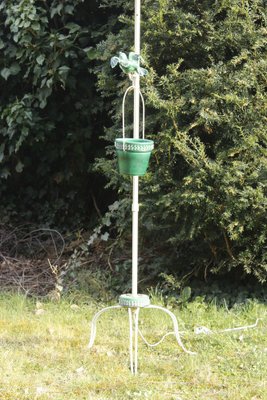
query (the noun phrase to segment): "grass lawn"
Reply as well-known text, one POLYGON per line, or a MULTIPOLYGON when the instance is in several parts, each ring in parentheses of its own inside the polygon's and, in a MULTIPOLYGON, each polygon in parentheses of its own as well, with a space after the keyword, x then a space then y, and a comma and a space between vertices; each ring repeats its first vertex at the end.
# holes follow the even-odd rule
MULTIPOLYGON (((218 307, 214 304, 208 305, 200 300, 189 303, 181 309, 171 309, 177 315, 181 330, 185 332, 183 339, 187 348, 197 351, 197 356, 186 355, 176 344, 173 336, 168 336, 160 346, 150 349, 140 341, 139 354, 139 374, 135 377, 129 372, 128 353, 128 323, 126 310, 113 311, 102 316, 98 326, 98 331, 94 349, 87 350, 90 322, 94 313, 105 305, 91 302, 83 297, 69 297, 58 303, 46 302, 39 304, 21 296, 2 294, 0 298, 0 400, 7 400, 91 400, 104 399, 204 400, 263 400, 267 399, 267 305, 252 301, 229 310, 225 307, 218 307), (255 329, 209 335, 194 335, 194 327, 205 326, 213 331, 227 328, 253 324, 257 318, 262 318, 255 329)), ((170 320, 163 314, 154 310, 141 310, 141 329, 149 341, 157 340, 171 328, 170 320)))

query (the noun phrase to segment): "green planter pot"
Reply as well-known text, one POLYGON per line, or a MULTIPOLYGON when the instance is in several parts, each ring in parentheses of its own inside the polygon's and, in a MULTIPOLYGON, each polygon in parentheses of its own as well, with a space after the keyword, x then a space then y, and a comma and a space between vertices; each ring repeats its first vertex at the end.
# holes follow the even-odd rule
POLYGON ((132 176, 142 176, 146 173, 148 166, 151 153, 154 147, 154 141, 145 139, 123 138, 119 138, 115 140, 115 145, 118 161, 118 167, 120 173, 132 176))

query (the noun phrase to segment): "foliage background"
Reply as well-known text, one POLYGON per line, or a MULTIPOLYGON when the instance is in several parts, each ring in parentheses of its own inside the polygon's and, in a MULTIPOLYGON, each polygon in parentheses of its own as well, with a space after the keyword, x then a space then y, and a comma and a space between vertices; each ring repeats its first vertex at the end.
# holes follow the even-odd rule
MULTIPOLYGON (((266 180, 267 172, 266 149, 266 2, 262 0, 206 0, 201 2, 172 0, 143 0, 142 44, 145 63, 150 77, 141 80, 147 106, 147 137, 155 140, 155 149, 148 174, 140 180, 141 188, 141 265, 146 273, 156 276, 163 271, 187 277, 230 272, 236 280, 251 274, 263 282, 266 278, 266 180)), ((109 233, 118 238, 116 245, 125 248, 129 241, 130 221, 131 181, 117 173, 113 147, 113 139, 121 133, 121 96, 129 84, 127 77, 110 70, 109 59, 119 51, 131 51, 133 44, 133 1, 53 1, 47 2, 30 0, 17 2, 10 0, 2 3, 0 41, 1 105, 1 204, 3 216, 14 214, 62 226, 75 222, 81 225, 90 218, 90 192, 100 203, 101 211, 115 199, 117 204, 109 212, 108 220, 114 230, 109 233), (108 194, 103 196, 104 179, 100 175, 105 177, 108 194), (100 155, 106 145, 106 157, 100 155)), ((128 122, 131 130, 131 110, 129 106, 128 122)))
POLYGON ((77 226, 92 219, 92 199, 101 199, 101 192, 98 187, 102 185, 100 177, 91 172, 93 160, 103 146, 99 140, 105 118, 105 106, 101 98, 96 96, 94 84, 95 79, 90 70, 90 63, 84 50, 97 42, 104 31, 100 21, 108 22, 105 13, 98 10, 97 1, 43 1, 25 0, 19 1, 8 0, 1 2, 0 27, 0 83, 1 87, 0 118, 1 141, 0 146, 1 176, 1 207, 2 221, 11 219, 28 221, 64 227, 69 226, 77 226))
MULTIPOLYGON (((232 271, 234 277, 238 279, 247 274, 254 274, 262 282, 266 277, 266 108, 266 4, 262 1, 157 1, 145 0, 143 4, 143 52, 150 74, 142 83, 148 107, 147 136, 155 140, 156 146, 150 172, 141 182, 141 212, 143 247, 148 248, 155 254, 154 271, 160 271, 162 267, 180 274, 202 274, 232 271)), ((111 33, 97 47, 101 59, 108 59, 115 51, 131 49, 133 28, 132 19, 132 2, 126 4, 120 20, 123 25, 117 34, 111 33)), ((97 73, 102 96, 119 98, 114 113, 114 126, 107 135, 112 141, 120 126, 120 97, 128 82, 116 77, 112 78, 105 65, 97 73)), ((108 166, 106 159, 99 162, 99 167, 109 176, 110 184, 120 189, 122 199, 130 195, 131 187, 116 174, 113 159, 108 166)), ((127 212, 123 204, 119 209, 118 223, 120 228, 127 212)))

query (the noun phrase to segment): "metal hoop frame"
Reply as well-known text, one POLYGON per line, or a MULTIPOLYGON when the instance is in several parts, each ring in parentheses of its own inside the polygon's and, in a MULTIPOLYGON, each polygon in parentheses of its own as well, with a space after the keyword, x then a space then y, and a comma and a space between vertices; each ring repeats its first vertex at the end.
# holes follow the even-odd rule
MULTIPOLYGON (((129 86, 131 87, 128 87, 124 94, 123 98, 122 107, 122 127, 123 139, 125 139, 125 107, 126 98, 129 92, 135 89, 135 87, 133 86, 129 86)), ((143 115, 142 116, 142 138, 145 139, 145 105, 144 98, 140 90, 139 89, 139 94, 141 98, 142 102, 143 115)), ((123 151, 125 151, 125 140, 123 142, 123 151)))

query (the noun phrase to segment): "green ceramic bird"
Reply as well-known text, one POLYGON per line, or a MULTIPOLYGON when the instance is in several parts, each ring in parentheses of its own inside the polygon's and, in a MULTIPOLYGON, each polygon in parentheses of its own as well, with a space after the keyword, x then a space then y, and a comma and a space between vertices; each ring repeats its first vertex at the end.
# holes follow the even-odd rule
POLYGON ((126 74, 130 74, 137 73, 141 76, 144 76, 148 74, 148 71, 140 66, 140 61, 142 60, 141 56, 133 52, 129 52, 129 58, 125 53, 121 52, 120 52, 118 57, 116 56, 112 57, 110 63, 112 68, 114 68, 118 63, 120 67, 126 74))

